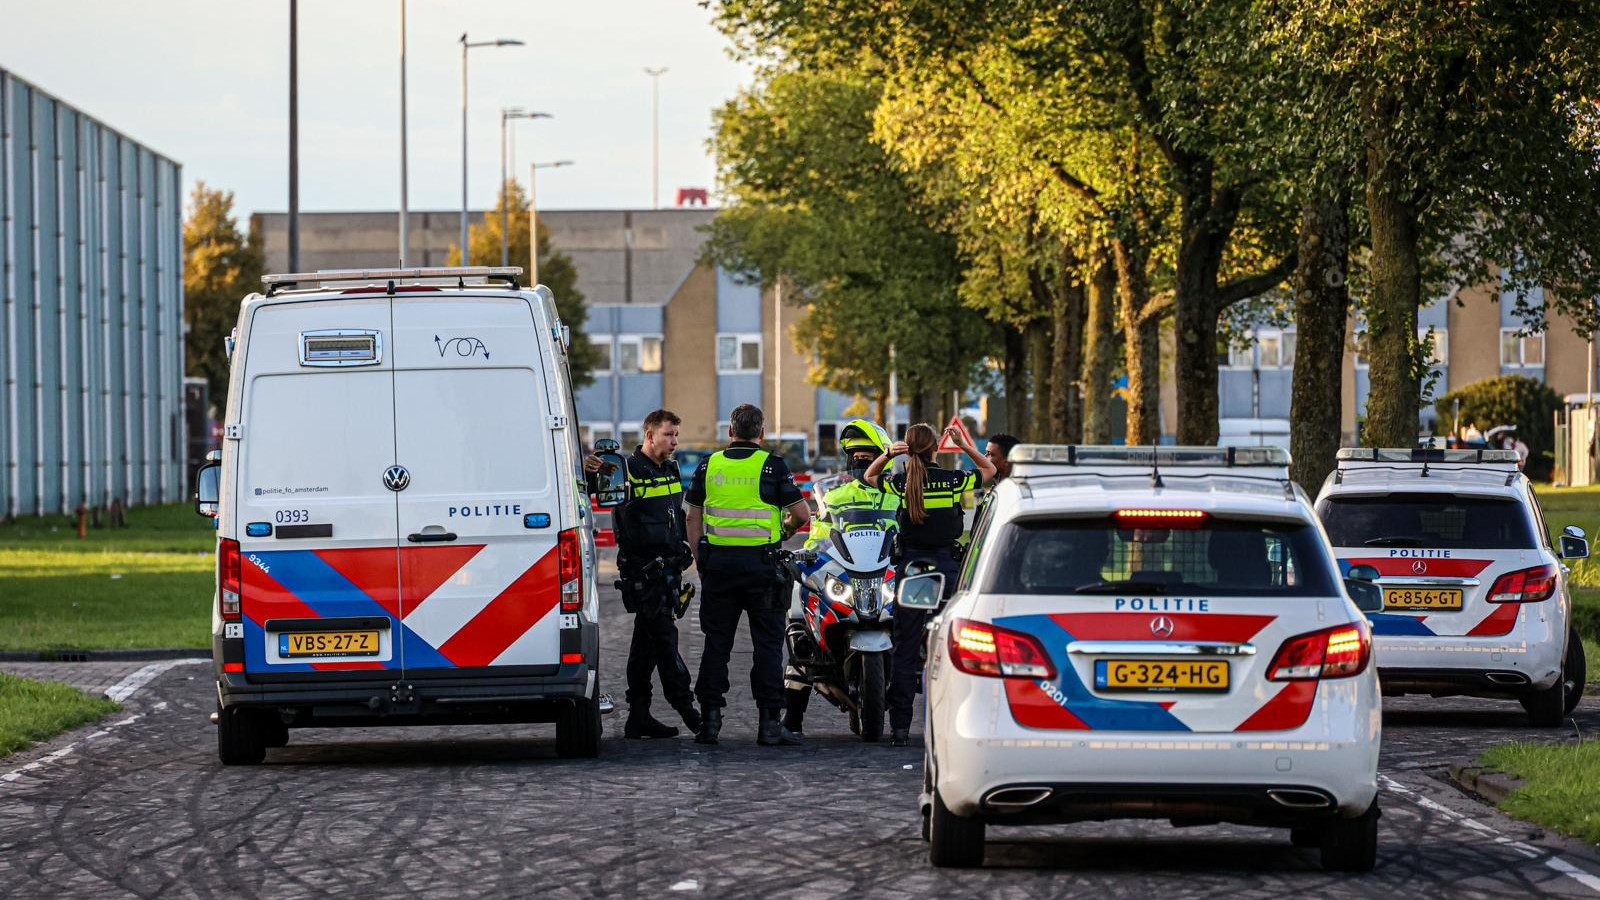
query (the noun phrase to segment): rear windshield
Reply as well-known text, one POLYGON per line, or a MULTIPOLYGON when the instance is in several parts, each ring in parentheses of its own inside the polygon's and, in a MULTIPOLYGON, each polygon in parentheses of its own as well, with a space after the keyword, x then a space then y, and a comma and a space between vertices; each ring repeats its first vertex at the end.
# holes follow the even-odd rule
POLYGON ((1434 493, 1396 493, 1383 496, 1331 496, 1321 501, 1316 508, 1333 546, 1341 547, 1477 549, 1489 550, 1534 549, 1539 546, 1526 509, 1517 500, 1483 496, 1463 496, 1434 493))
POLYGON ((1211 519, 1198 529, 1126 529, 1109 519, 1024 520, 1011 524, 999 546, 1003 562, 990 578, 989 592, 1023 594, 1203 594, 1211 596, 1327 596, 1339 593, 1330 562, 1314 526, 1211 519))

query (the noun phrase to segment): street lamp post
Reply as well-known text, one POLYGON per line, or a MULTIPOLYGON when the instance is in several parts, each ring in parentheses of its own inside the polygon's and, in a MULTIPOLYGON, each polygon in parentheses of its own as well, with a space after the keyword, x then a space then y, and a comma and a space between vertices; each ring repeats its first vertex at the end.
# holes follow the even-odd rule
POLYGON ((298 130, 297 1, 289 0, 289 160, 288 235, 288 269, 292 272, 299 272, 299 243, 298 130))
POLYGON ((652 78, 652 208, 659 209, 659 77, 668 71, 665 66, 655 68, 645 68, 644 72, 652 78))
POLYGON ((462 184, 460 234, 461 265, 466 265, 468 261, 468 133, 468 50, 480 47, 520 46, 524 43, 514 39, 502 39, 475 42, 469 41, 467 33, 463 33, 459 39, 462 49, 462 184))
POLYGON ((509 251, 507 198, 506 185, 508 177, 507 160, 507 122, 513 119, 526 119, 553 118, 550 114, 538 112, 529 112, 520 108, 503 108, 501 112, 501 129, 500 138, 501 162, 499 203, 501 214, 501 266, 509 266, 509 251))
POLYGON ((406 69, 406 0, 400 0, 400 199, 399 222, 399 264, 403 269, 407 264, 409 238, 408 181, 408 147, 406 69))
POLYGON ((541 168, 553 168, 569 166, 575 164, 571 159, 550 162, 530 164, 529 226, 530 232, 530 246, 529 285, 538 285, 538 261, 537 256, 538 248, 536 186, 536 171, 541 168))

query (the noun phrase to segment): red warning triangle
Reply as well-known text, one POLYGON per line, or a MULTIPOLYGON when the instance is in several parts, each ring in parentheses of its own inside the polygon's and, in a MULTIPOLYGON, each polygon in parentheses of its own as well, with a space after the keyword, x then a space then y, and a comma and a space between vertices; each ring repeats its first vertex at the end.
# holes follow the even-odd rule
POLYGON ((485 545, 460 545, 456 546, 422 547, 404 547, 400 549, 405 608, 407 614, 412 612, 437 589, 464 566, 482 549, 485 545))
POLYGON ((398 596, 398 556, 394 547, 374 547, 370 548, 328 549, 314 551, 319 558, 379 604, 391 615, 399 619, 398 596))
MULTIPOLYGON (((953 416, 947 428, 956 428, 967 444, 973 444, 973 438, 961 420, 959 416, 953 416)), ((961 447, 948 437, 944 437, 938 447, 936 452, 962 452, 961 447)))

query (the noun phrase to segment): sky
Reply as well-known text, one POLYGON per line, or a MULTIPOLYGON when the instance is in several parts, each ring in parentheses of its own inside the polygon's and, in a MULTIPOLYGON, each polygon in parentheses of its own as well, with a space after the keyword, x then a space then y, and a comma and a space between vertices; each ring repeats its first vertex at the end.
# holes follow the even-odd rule
MULTIPOLYGON (((475 48, 469 54, 469 203, 474 209, 492 205, 500 170, 500 110, 508 106, 549 113, 550 119, 513 122, 519 178, 526 183, 528 161, 573 160, 573 166, 539 171, 537 198, 542 209, 648 208, 651 204, 651 80, 644 67, 667 67, 660 79, 660 203, 672 205, 678 186, 714 188, 715 167, 707 147, 712 111, 753 81, 751 66, 730 60, 725 39, 695 0, 406 0, 409 193, 411 210, 459 210, 461 191, 461 33, 473 40, 521 39, 526 46, 475 48)), ((187 191, 197 180, 234 192, 238 214, 288 209, 288 0, 57 0, 4 3, 0 13, 0 66, 182 165, 187 191)), ((305 211, 398 209, 400 188, 400 0, 299 0, 300 208, 305 211)))

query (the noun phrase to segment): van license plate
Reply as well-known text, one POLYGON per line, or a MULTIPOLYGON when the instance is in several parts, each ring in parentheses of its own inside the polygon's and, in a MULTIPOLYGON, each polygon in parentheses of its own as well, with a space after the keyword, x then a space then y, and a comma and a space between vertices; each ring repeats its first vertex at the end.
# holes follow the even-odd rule
POLYGON ((279 634, 279 656, 284 657, 375 656, 380 652, 379 631, 365 631, 311 632, 291 632, 279 634))
POLYGON ((1105 691, 1145 692, 1226 692, 1229 688, 1230 673, 1228 661, 1222 660, 1184 661, 1158 661, 1119 659, 1095 661, 1095 688, 1105 691))
POLYGON ((1384 595, 1386 608, 1404 610, 1447 610, 1460 611, 1463 606, 1463 590, 1454 588, 1441 589, 1435 588, 1411 588, 1386 588, 1384 595))

